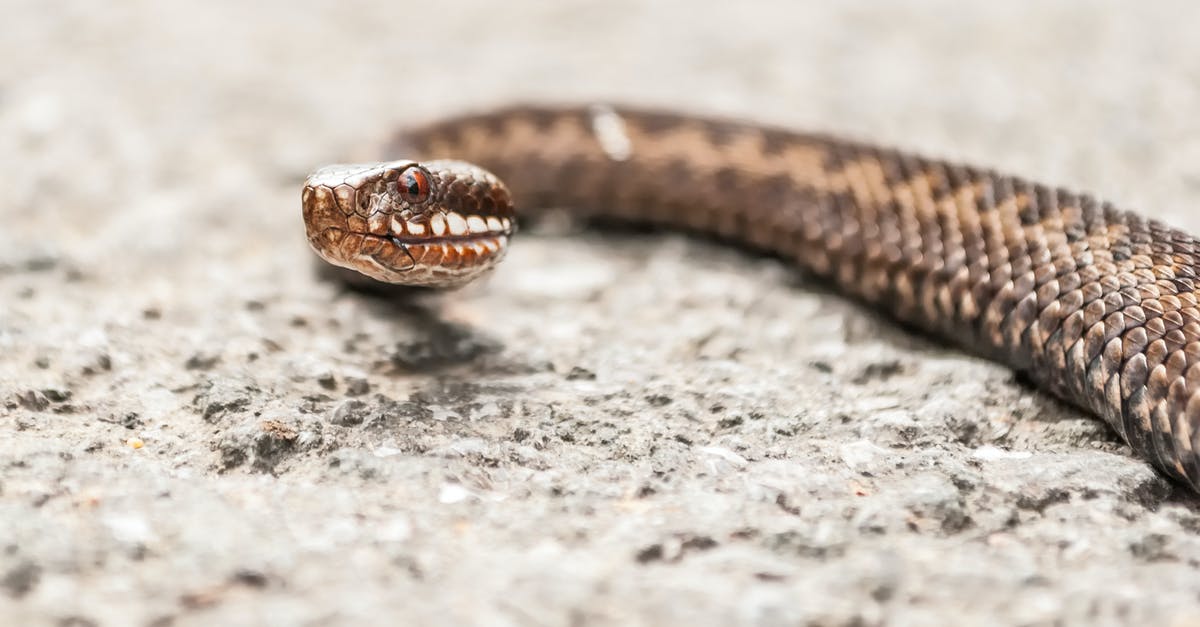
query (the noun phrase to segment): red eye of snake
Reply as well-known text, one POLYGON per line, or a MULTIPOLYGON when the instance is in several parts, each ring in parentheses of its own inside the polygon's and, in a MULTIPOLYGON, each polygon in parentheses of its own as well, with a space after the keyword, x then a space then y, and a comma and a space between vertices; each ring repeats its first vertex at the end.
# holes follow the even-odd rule
POLYGON ((397 181, 397 190, 402 199, 411 205, 423 203, 428 199, 431 192, 430 174, 419 166, 414 165, 408 167, 399 174, 397 181))

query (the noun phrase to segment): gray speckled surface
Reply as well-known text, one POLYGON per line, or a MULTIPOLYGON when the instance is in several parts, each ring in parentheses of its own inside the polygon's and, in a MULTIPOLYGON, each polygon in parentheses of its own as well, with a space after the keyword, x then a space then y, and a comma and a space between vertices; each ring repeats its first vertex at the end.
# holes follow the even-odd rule
POLYGON ((0 625, 340 625, 344 624, 643 625, 1195 624, 1200 595, 1200 514, 1196 499, 1161 480, 1095 421, 1023 386, 1007 371, 905 332, 775 262, 675 236, 523 233, 506 266, 486 284, 423 302, 389 302, 342 291, 314 277, 298 220, 298 183, 312 166, 367 156, 395 123, 504 102, 604 98, 729 114, 872 139, 1086 189, 1200 232, 1200 41, 1193 33, 1200 11, 1193 2, 960 2, 704 4, 683 1, 586 3, 207 3, 133 1, 107 6, 9 0, 0 51, 0 600, 0 625))

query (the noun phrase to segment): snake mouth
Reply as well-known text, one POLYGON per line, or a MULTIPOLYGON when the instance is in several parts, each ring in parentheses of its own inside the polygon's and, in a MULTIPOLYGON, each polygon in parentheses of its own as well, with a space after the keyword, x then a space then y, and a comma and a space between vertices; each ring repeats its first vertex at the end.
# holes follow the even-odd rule
POLYGON ((471 245, 494 240, 499 236, 509 236, 505 231, 495 233, 489 233, 462 235, 431 236, 427 237, 390 235, 386 237, 398 246, 417 245, 454 244, 471 245))
POLYGON ((322 232, 314 246, 320 256, 331 263, 354 270, 377 280, 392 283, 401 282, 414 285, 428 284, 465 283, 495 266, 506 253, 510 232, 468 234, 464 235, 421 236, 377 235, 330 227, 322 232))

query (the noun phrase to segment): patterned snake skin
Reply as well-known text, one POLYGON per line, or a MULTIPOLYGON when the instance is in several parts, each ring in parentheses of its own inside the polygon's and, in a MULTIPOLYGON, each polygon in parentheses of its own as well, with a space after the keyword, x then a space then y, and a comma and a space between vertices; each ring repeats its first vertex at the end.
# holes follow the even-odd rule
POLYGON ((1200 491, 1200 311, 1196 278, 1200 241, 1187 234, 1086 196, 999 174, 868 145, 747 124, 598 105, 585 108, 512 108, 484 115, 449 119, 405 132, 394 141, 389 156, 451 158, 475 162, 495 175, 460 162, 434 161, 405 175, 412 162, 328 168, 314 173, 305 187, 304 208, 310 243, 324 259, 383 280, 436 286, 456 284, 483 272, 501 258, 512 231, 509 192, 521 208, 564 207, 591 216, 654 224, 708 234, 786 258, 895 318, 1023 372, 1042 389, 1102 417, 1142 456, 1164 473, 1200 491), (429 237, 431 220, 448 222, 440 239, 429 237), (422 176, 434 191, 424 197, 422 176))

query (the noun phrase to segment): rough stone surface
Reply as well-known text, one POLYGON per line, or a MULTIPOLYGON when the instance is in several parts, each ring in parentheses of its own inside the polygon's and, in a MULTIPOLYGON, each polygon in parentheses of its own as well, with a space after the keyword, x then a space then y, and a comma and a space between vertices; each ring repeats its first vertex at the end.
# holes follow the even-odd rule
POLYGON ((1026 387, 1005 370, 908 333, 773 261, 670 235, 523 233, 507 265, 486 284, 442 297, 388 301, 345 291, 314 276, 298 218, 299 182, 312 166, 368 156, 395 123, 508 102, 606 98, 738 115, 878 140, 1095 192, 1200 232, 1200 6, 1193 2, 780 2, 776 3, 614 2, 54 2, 6 0, 0 60, 0 625, 321 625, 422 624, 559 625, 1194 624, 1200 597, 1200 502, 1138 462, 1103 424, 1026 387))

